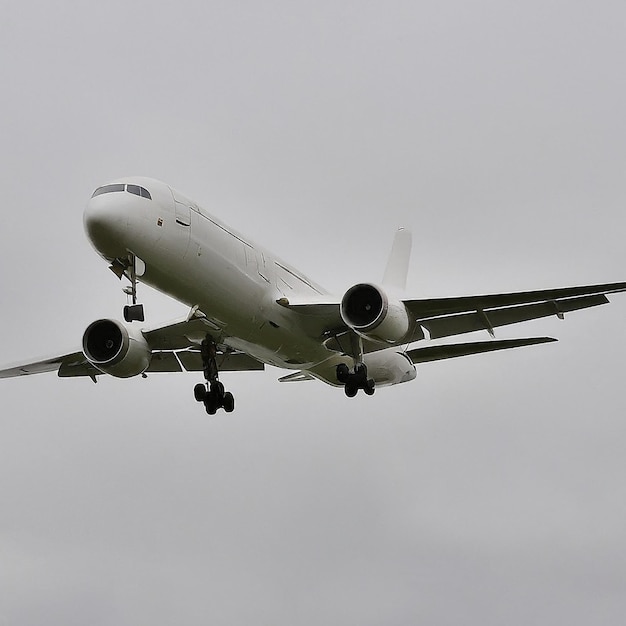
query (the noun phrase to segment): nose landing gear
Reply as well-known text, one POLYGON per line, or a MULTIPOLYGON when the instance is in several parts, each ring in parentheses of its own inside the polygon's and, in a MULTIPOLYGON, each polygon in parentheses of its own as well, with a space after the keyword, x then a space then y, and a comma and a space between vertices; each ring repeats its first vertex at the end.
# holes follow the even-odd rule
POLYGON ((201 354, 202 358, 204 375, 207 382, 205 384, 199 383, 194 386, 194 397, 196 401, 204 404, 206 411, 209 415, 215 415, 218 409, 223 408, 225 412, 230 413, 234 410, 234 398, 232 392, 226 392, 223 385, 218 378, 218 369, 216 361, 217 347, 214 341, 208 339, 204 339, 201 345, 201 354))
POLYGON ((136 321, 145 322, 144 306, 137 303, 137 278, 145 273, 145 265, 141 259, 131 253, 125 258, 119 258, 114 260, 110 267, 111 271, 120 279, 124 276, 130 281, 130 286, 125 287, 123 291, 131 300, 131 304, 124 307, 123 312, 124 320, 129 323, 136 321))
POLYGON ((141 321, 141 322, 145 321, 144 309, 142 304, 134 304, 125 306, 123 310, 123 317, 126 322, 141 321))

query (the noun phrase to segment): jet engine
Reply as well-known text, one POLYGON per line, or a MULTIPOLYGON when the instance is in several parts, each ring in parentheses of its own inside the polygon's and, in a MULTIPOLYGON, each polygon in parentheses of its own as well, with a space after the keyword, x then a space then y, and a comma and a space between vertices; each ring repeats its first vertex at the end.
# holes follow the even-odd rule
POLYGON ((101 319, 90 324, 83 335, 83 352, 92 365, 104 373, 120 378, 128 378, 142 373, 148 368, 151 358, 151 351, 141 331, 129 328, 114 320, 108 319, 101 319))
POLYGON ((356 332, 365 338, 394 344, 402 341, 409 331, 410 321, 406 308, 400 300, 391 300, 383 289, 373 284, 363 283, 350 287, 342 299, 340 310, 343 321, 356 332))

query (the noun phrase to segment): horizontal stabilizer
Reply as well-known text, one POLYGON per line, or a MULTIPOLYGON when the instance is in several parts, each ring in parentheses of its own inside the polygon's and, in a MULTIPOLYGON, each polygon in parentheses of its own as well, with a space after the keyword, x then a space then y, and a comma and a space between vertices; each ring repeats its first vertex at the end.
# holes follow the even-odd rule
POLYGON ((278 378, 279 382, 299 382, 313 380, 316 378, 307 372, 300 371, 278 378))
POLYGON ((513 348, 553 342, 558 340, 548 337, 538 337, 536 338, 528 338, 501 340, 434 346, 427 346, 410 350, 406 353, 414 363, 421 363, 453 358, 513 348))

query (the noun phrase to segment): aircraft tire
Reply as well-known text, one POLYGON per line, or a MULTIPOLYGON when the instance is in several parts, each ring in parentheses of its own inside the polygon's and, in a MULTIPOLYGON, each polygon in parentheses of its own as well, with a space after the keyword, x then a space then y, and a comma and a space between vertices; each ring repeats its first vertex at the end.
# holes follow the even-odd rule
POLYGON ((194 386, 194 397, 197 402, 203 402, 207 395, 207 391, 205 385, 201 383, 199 383, 194 386))
POLYGON ((358 387, 354 386, 353 384, 347 383, 344 388, 344 389, 346 396, 350 398, 355 397, 358 391, 358 387))
POLYGON ((212 391, 208 393, 207 392, 204 402, 205 407, 207 414, 211 415, 215 415, 219 406, 219 400, 216 394, 212 391))
POLYGON ((366 383, 364 387, 364 392, 369 396, 373 395, 375 391, 375 381, 371 378, 366 381, 366 383))
POLYGON ((233 412, 234 408, 234 397, 232 393, 227 391, 224 395, 223 402, 223 407, 226 413, 230 413, 233 412))
POLYGON ((349 369, 347 365, 341 362, 336 369, 336 374, 337 380, 341 383, 347 383, 349 376, 349 369))

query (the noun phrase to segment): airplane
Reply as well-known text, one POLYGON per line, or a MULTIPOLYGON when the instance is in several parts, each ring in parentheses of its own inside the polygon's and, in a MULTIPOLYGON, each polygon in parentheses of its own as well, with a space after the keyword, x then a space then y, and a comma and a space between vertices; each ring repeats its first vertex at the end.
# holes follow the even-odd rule
POLYGON ((83 332, 82 349, 50 358, 19 364, 0 370, 0 379, 57 370, 59 377, 90 377, 95 383, 101 374, 127 378, 159 372, 203 372, 204 382, 194 385, 194 398, 213 416, 219 408, 230 414, 234 409, 234 398, 219 379, 220 372, 263 370, 267 364, 292 371, 280 382, 318 380, 343 389, 349 398, 361 391, 370 396, 379 388, 415 380, 416 364, 558 341, 551 337, 495 339, 495 328, 553 315, 563 320, 565 313, 609 303, 607 294, 626 291, 626 282, 499 294, 436 298, 407 298, 404 293, 412 244, 411 233, 405 229, 397 230, 382 282, 361 282, 349 287, 343 295, 333 295, 287 263, 227 225, 168 184, 150 178, 130 177, 118 179, 95 189, 84 210, 84 226, 89 240, 117 277, 130 283, 124 289, 130 303, 123 310, 124 323, 114 319, 97 319, 83 332), (147 284, 190 307, 185 318, 154 327, 141 327, 145 319, 144 306, 138 302, 137 284, 147 284), (435 340, 485 330, 492 337, 488 341, 446 344, 435 340))

